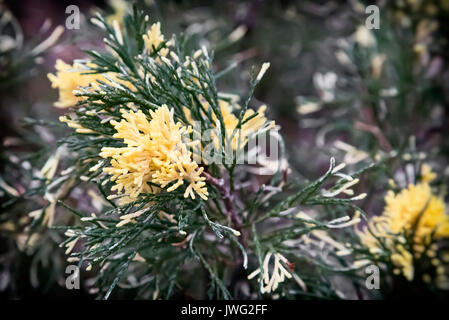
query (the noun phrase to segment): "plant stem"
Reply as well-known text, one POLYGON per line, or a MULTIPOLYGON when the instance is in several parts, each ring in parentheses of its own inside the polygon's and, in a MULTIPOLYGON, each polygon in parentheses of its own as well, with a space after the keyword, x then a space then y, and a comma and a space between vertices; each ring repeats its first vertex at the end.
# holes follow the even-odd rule
POLYGON ((242 219, 237 213, 236 209, 233 202, 234 198, 233 192, 231 192, 230 187, 223 178, 216 178, 209 174, 208 172, 204 171, 203 174, 206 178, 207 182, 215 187, 220 193, 222 197, 224 204, 225 204, 226 214, 228 218, 232 223, 232 227, 241 233, 241 237, 238 237, 239 241, 246 250, 246 237, 242 229, 242 219))

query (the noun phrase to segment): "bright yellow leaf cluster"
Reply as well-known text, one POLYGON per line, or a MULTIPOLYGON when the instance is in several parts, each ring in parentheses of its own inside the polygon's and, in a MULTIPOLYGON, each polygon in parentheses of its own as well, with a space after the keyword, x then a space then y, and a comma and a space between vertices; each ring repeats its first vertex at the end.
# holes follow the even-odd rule
POLYGON ((413 278, 413 256, 412 252, 418 257, 426 251, 426 247, 430 246, 433 238, 440 239, 449 237, 449 216, 445 212, 445 205, 442 198, 434 195, 429 184, 429 172, 426 172, 427 180, 415 185, 410 184, 407 188, 402 190, 396 194, 390 190, 385 197, 386 206, 381 216, 373 217, 368 224, 369 229, 358 233, 362 243, 366 247, 370 249, 370 252, 376 255, 383 251, 382 247, 378 240, 382 240, 387 249, 394 253, 390 256, 392 263, 398 268, 395 273, 402 273, 410 282, 413 278), (409 236, 413 236, 413 247, 409 252, 401 243, 405 244, 405 239, 402 235, 409 236))
POLYGON ((427 164, 422 164, 421 169, 421 182, 428 183, 432 182, 436 177, 436 173, 433 172, 431 167, 427 164))
MULTIPOLYGON (((89 74, 85 72, 92 72, 88 70, 83 65, 74 63, 73 66, 66 63, 59 59, 58 59, 55 66, 56 74, 48 74, 48 77, 52 84, 52 88, 59 88, 59 100, 54 105, 60 108, 66 108, 75 106, 78 102, 83 100, 85 98, 75 96, 74 91, 80 88, 89 86, 93 89, 97 89, 99 84, 97 81, 99 80, 103 82, 111 84, 111 81, 107 80, 105 76, 117 83, 118 85, 122 85, 132 90, 134 87, 130 82, 119 79, 117 73, 110 72, 102 74, 89 74)), ((88 67, 95 67, 94 63, 88 63, 88 67)))
POLYGON ((430 186, 426 183, 421 183, 416 185, 412 185, 395 195, 391 190, 385 198, 386 204, 384 215, 389 221, 389 228, 391 232, 398 233, 405 229, 409 233, 417 222, 417 225, 414 236, 414 242, 418 244, 425 244, 430 240, 429 238, 433 232, 436 238, 446 237, 449 236, 449 216, 445 214, 445 205, 442 198, 432 195, 430 186))
MULTIPOLYGON (((265 114, 266 106, 264 105, 257 110, 257 115, 254 117, 255 111, 251 109, 247 109, 243 117, 241 129, 237 131, 231 141, 232 147, 235 150, 244 146, 247 142, 250 135, 254 134, 266 124, 267 120, 264 114, 265 114)), ((221 114, 222 114, 226 132, 226 136, 230 138, 238 124, 238 118, 232 113, 232 109, 230 104, 222 100, 220 104, 221 114)), ((274 122, 271 124, 274 125, 274 122)))
POLYGON ((153 193, 173 182, 176 182, 166 190, 169 192, 175 190, 186 181, 189 183, 183 196, 195 199, 195 193, 203 199, 207 199, 208 193, 205 183, 205 177, 201 176, 203 170, 192 158, 192 154, 187 147, 199 142, 184 143, 183 136, 191 131, 191 128, 184 126, 179 122, 175 123, 173 117, 173 108, 171 112, 167 106, 163 105, 155 111, 150 111, 151 120, 148 121, 147 116, 140 110, 136 112, 123 110, 121 122, 111 121, 117 132, 113 138, 123 139, 126 146, 121 148, 103 147, 100 156, 104 158, 112 158, 110 167, 102 169, 106 173, 112 175, 111 180, 117 182, 113 189, 126 195, 123 201, 128 202, 134 200, 140 193, 153 193))
POLYGON ((98 80, 105 81, 103 74, 82 74, 88 71, 84 70, 83 66, 79 64, 70 65, 58 59, 55 66, 56 74, 48 74, 48 77, 52 84, 52 87, 59 89, 59 100, 54 105, 60 108, 66 108, 74 106, 80 101, 84 99, 83 97, 78 97, 72 92, 81 86, 85 87, 98 80))
MULTIPOLYGON (((164 36, 161 32, 161 27, 160 22, 158 22, 153 24, 147 34, 143 35, 143 39, 145 44, 145 46, 150 53, 152 53, 159 48, 159 47, 164 41, 164 36)), ((163 57, 167 55, 169 50, 166 48, 160 49, 160 53, 163 57)))

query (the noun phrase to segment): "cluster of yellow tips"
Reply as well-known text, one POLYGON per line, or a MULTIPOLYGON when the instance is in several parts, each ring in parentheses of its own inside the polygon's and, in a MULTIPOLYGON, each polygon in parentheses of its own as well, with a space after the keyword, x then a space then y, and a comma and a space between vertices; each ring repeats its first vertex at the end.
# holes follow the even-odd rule
POLYGON ((111 158, 111 167, 105 168, 104 172, 111 175, 116 184, 112 189, 125 194, 124 201, 133 201, 140 193, 153 193, 158 191, 158 187, 165 188, 169 183, 176 182, 166 190, 170 192, 187 182, 189 183, 183 196, 194 199, 196 194, 207 200, 208 193, 205 184, 205 177, 201 176, 203 170, 192 158, 192 154, 188 147, 199 142, 184 143, 183 137, 192 130, 173 120, 173 112, 164 104, 155 111, 150 111, 150 122, 142 111, 132 112, 122 111, 123 121, 111 121, 117 132, 113 138, 123 139, 126 146, 121 148, 103 147, 100 156, 104 158, 111 158))
POLYGON ((94 83, 98 80, 105 81, 103 74, 84 74, 88 71, 80 64, 73 64, 73 66, 62 61, 63 60, 58 59, 55 66, 56 74, 48 74, 48 77, 51 82, 53 88, 59 89, 59 100, 54 105, 60 108, 66 108, 74 106, 80 101, 84 98, 75 96, 74 91, 82 87, 88 86, 94 83))
MULTIPOLYGON (((267 119, 265 116, 266 105, 262 105, 257 111, 257 115, 253 116, 256 112, 252 109, 248 109, 243 116, 241 128, 238 130, 234 130, 237 128, 239 121, 237 117, 232 113, 233 109, 231 104, 223 100, 219 100, 219 105, 221 114, 225 128, 225 132, 226 138, 231 140, 229 142, 233 150, 236 150, 245 146, 250 136, 257 133, 262 127, 267 124, 267 119)), ((212 140, 217 149, 221 143, 220 137, 214 131, 212 134, 212 140)), ((184 108, 184 112, 188 121, 191 123, 195 122, 188 108, 184 108)), ((202 102, 205 110, 208 111, 210 107, 209 103, 203 99, 202 102)), ((219 121, 213 113, 212 118, 214 122, 214 127, 217 128, 219 121)), ((275 124, 273 120, 268 126, 267 129, 273 128, 275 124)), ((207 117, 203 114, 203 118, 207 117)))
MULTIPOLYGON (((266 108, 265 104, 258 109, 256 117, 255 115, 254 117, 255 111, 249 108, 245 113, 242 120, 243 124, 238 132, 232 138, 231 145, 234 150, 244 146, 247 142, 250 135, 254 134, 266 124, 267 120, 264 115, 266 108)), ((221 113, 222 114, 226 132, 226 136, 230 139, 239 122, 236 116, 232 113, 232 109, 230 104, 223 101, 220 105, 221 113)), ((272 122, 272 126, 275 124, 272 122)))
MULTIPOLYGON (((58 58, 55 65, 56 72, 53 74, 49 73, 47 76, 51 83, 53 88, 58 89, 59 93, 59 100, 53 104, 59 108, 67 108, 75 106, 85 98, 81 96, 77 97, 74 92, 82 87, 91 87, 87 89, 92 91, 98 88, 98 80, 103 82, 112 83, 105 78, 108 77, 114 81, 119 85, 123 85, 131 89, 134 88, 132 84, 126 81, 121 80, 117 78, 117 74, 109 72, 102 74, 89 74, 89 70, 85 67, 95 67, 94 63, 89 63, 85 66, 79 63, 75 63, 72 65, 66 63, 58 58)), ((146 48, 151 53, 156 49, 165 41, 164 36, 161 32, 160 22, 157 22, 151 26, 150 30, 143 37, 146 48)), ((121 0, 112 0, 110 3, 117 15, 110 16, 107 20, 111 23, 123 20, 123 17, 128 9, 128 4, 121 0)), ((158 52, 164 57, 168 54, 169 50, 164 48, 158 52)))
MULTIPOLYGON (((154 111, 150 111, 150 116, 146 115, 141 111, 121 111, 121 121, 110 121, 116 131, 114 138, 123 139, 125 146, 120 148, 106 147, 101 149, 100 157, 111 159, 111 166, 103 169, 115 183, 113 190, 122 196, 122 203, 133 201, 142 193, 155 193, 166 187, 166 191, 171 192, 188 181, 184 196, 194 199, 196 195, 206 200, 208 196, 205 179, 201 174, 203 170, 194 159, 189 148, 201 141, 186 143, 185 135, 192 132, 190 125, 194 123, 190 111, 186 107, 185 112, 188 123, 183 124, 174 121, 173 111, 164 105, 154 111)), ((132 84, 119 79, 117 73, 93 74, 85 74, 87 67, 96 67, 91 62, 84 66, 80 64, 69 65, 58 59, 56 66, 56 74, 48 74, 53 87, 59 89, 59 101, 54 105, 63 108, 75 106, 82 98, 74 95, 82 86, 91 91, 99 88, 98 80, 118 87, 125 86, 133 90, 132 84)), ((222 121, 220 126, 217 115, 213 115, 213 125, 216 129, 212 136, 214 146, 218 148, 222 141, 218 134, 225 134, 227 143, 235 150, 245 145, 251 135, 264 128, 268 130, 274 126, 274 121, 268 124, 264 114, 266 106, 260 107, 255 116, 255 110, 246 110, 240 130, 236 130, 240 120, 233 114, 233 105, 220 99, 219 104, 222 121)), ((179 58, 166 47, 159 49, 164 42, 169 47, 171 42, 166 42, 161 30, 161 26, 158 22, 153 24, 146 34, 142 35, 146 50, 152 55, 159 48, 157 62, 166 61, 166 55, 179 62, 179 58)), ((91 129, 84 128, 77 120, 64 116, 59 119, 80 133, 94 133, 91 129)), ((114 3, 121 13, 125 11, 123 2, 114 3)), ((206 111, 211 108, 204 98, 200 97, 206 111)), ((187 57, 188 63, 198 72, 195 62, 187 57)), ((268 68, 269 64, 265 64, 262 68, 258 80, 268 68)), ((114 25, 116 32, 121 35, 120 28, 114 25)), ((193 59, 197 59, 203 51, 194 55, 193 59)), ((90 170, 97 170, 98 166, 94 166, 90 170)), ((202 114, 205 120, 207 115, 202 114)))
MULTIPOLYGON (((164 36, 161 32, 161 29, 160 22, 158 22, 153 24, 147 34, 143 35, 143 39, 146 47, 150 53, 152 53, 160 47, 160 46, 164 41, 164 36)), ((161 55, 165 56, 169 50, 165 48, 161 50, 161 55)))
POLYGON ((358 233, 363 245, 368 248, 372 254, 377 255, 381 254, 383 250, 379 240, 392 252, 390 259, 396 268, 394 272, 402 275, 410 281, 414 279, 413 257, 419 258, 424 253, 431 257, 435 256, 435 249, 431 241, 449 237, 449 215, 445 214, 445 205, 441 197, 433 195, 429 182, 435 178, 435 174, 428 170, 423 168, 422 172, 423 176, 422 182, 415 185, 410 185, 396 194, 390 190, 385 198, 386 205, 383 214, 369 220, 368 229, 358 233), (412 248, 406 250, 404 237, 412 236, 412 248))
POLYGON ((85 97, 76 97, 75 92, 81 87, 88 87, 89 92, 99 88, 99 84, 98 81, 100 81, 114 85, 123 85, 131 89, 133 88, 133 85, 129 82, 118 79, 118 74, 112 72, 100 74, 89 74, 90 71, 85 68, 97 66, 93 63, 89 63, 85 66, 77 63, 70 65, 58 59, 55 66, 56 74, 48 74, 48 77, 52 84, 52 87, 59 89, 59 100, 54 105, 60 108, 66 108, 75 106, 78 102, 83 100, 85 97), (106 77, 107 77, 117 84, 111 83, 106 77))

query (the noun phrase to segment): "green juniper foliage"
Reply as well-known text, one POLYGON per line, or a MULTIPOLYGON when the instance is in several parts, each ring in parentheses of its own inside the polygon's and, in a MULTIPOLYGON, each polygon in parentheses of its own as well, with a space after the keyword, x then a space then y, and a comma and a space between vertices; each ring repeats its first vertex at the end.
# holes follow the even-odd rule
MULTIPOLYGON (((25 125, 34 130, 47 130, 58 137, 57 145, 47 144, 29 134, 24 144, 34 147, 26 152, 5 155, 0 188, 3 212, 0 216, 0 230, 6 230, 10 248, 17 246, 31 257, 31 277, 36 288, 39 271, 51 268, 53 277, 63 286, 63 263, 75 265, 80 269, 83 287, 97 298, 186 299, 320 299, 394 297, 395 292, 435 292, 445 294, 447 243, 449 220, 445 214, 444 199, 447 176, 434 174, 427 162, 444 156, 437 147, 425 154, 421 150, 425 137, 414 134, 432 126, 434 116, 419 122, 414 118, 435 111, 435 102, 442 98, 442 89, 415 64, 416 38, 398 35, 389 15, 382 15, 383 29, 373 32, 363 27, 365 15, 354 12, 354 34, 324 43, 321 58, 329 49, 339 62, 331 72, 318 72, 307 77, 317 94, 297 96, 299 127, 314 133, 315 140, 310 146, 288 140, 288 123, 281 137, 278 126, 265 118, 265 108, 256 98, 270 87, 295 86, 289 81, 274 85, 271 72, 286 73, 291 67, 285 54, 273 55, 273 71, 268 63, 243 73, 249 83, 239 84, 245 77, 230 79, 242 66, 228 61, 227 50, 236 42, 230 37, 215 44, 197 45, 199 35, 186 32, 166 38, 145 13, 134 7, 119 21, 97 14, 90 21, 104 41, 105 48, 85 51, 85 59, 75 59, 72 65, 57 61, 55 73, 48 76, 53 88, 59 88, 59 100, 54 106, 66 109, 59 122, 24 118, 25 125), (381 270, 380 290, 368 290, 366 266, 381 270), (397 233, 392 227, 398 225, 397 216, 407 223, 397 233), (329 164, 325 168, 314 158, 317 154, 329 164), (240 94, 223 93, 222 86, 240 94), (272 146, 277 146, 278 153, 273 158, 272 146)), ((290 33, 295 19, 310 10, 300 4, 281 12, 290 33)), ((265 33, 263 39, 254 38, 256 48, 268 45, 265 33)))
MULTIPOLYGON (((140 110, 148 117, 163 104, 173 108, 175 118, 185 124, 190 124, 185 108, 200 122, 201 129, 219 130, 226 127, 218 99, 227 99, 218 92, 216 81, 223 72, 213 72, 213 54, 202 48, 200 60, 193 57, 194 52, 186 52, 184 35, 161 42, 157 48, 146 50, 142 36, 148 28, 148 18, 134 8, 133 14, 125 17, 123 31, 117 30, 98 15, 93 22, 106 32, 105 43, 109 48, 106 52, 87 51, 92 58, 85 62, 86 73, 116 74, 115 79, 107 75, 93 87, 80 88, 75 95, 83 98, 68 120, 75 121, 88 131, 75 132, 68 137, 60 140, 61 148, 68 147, 68 155, 63 158, 70 173, 53 179, 58 186, 73 178, 87 188, 94 185, 106 204, 102 211, 91 214, 71 207, 63 201, 57 202, 78 217, 78 223, 65 227, 55 225, 54 229, 63 229, 67 238, 61 245, 71 248, 79 241, 82 246, 77 250, 68 250, 70 261, 77 261, 78 267, 96 270, 96 286, 101 296, 108 298, 116 286, 139 288, 142 296, 169 298, 178 292, 198 292, 200 286, 207 285, 209 298, 228 299, 239 293, 230 291, 242 275, 242 270, 262 268, 264 257, 269 253, 281 252, 286 255, 290 272, 299 280, 282 285, 282 295, 292 297, 298 294, 305 294, 297 284, 307 280, 311 296, 336 296, 320 284, 326 275, 335 271, 328 261, 312 259, 299 250, 285 245, 286 240, 295 239, 314 230, 331 230, 332 223, 311 219, 306 221, 295 215, 297 206, 341 207, 353 210, 355 206, 352 202, 361 196, 343 199, 321 194, 323 185, 336 176, 337 180, 329 192, 335 191, 354 176, 338 175, 332 158, 328 171, 320 178, 304 186, 286 182, 287 171, 279 169, 269 181, 255 192, 242 186, 249 177, 244 165, 238 165, 236 157, 230 160, 223 147, 218 151, 223 164, 211 163, 204 172, 209 192, 209 200, 185 198, 182 188, 169 192, 145 193, 130 203, 120 204, 110 198, 114 183, 101 170, 108 165, 108 160, 99 156, 103 147, 121 147, 122 143, 113 136, 116 130, 107 119, 120 119, 122 110, 140 110), (168 59, 160 52, 170 46, 176 58, 168 59), (121 224, 120 216, 134 215, 133 223, 121 224), (191 275, 205 274, 206 285, 202 280, 192 281, 191 275), (309 265, 308 269, 299 268, 294 265, 309 265), (206 109, 202 100, 207 102, 210 108, 206 109), (89 170, 96 163, 95 170, 89 170)), ((237 117, 238 123, 232 132, 221 134, 221 146, 228 145, 244 125, 258 114, 244 118, 251 101, 251 96, 261 77, 252 76, 250 91, 237 117)), ((251 282, 254 292, 258 292, 263 283, 251 282)), ((346 262, 341 261, 349 272, 346 262)))

